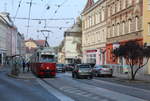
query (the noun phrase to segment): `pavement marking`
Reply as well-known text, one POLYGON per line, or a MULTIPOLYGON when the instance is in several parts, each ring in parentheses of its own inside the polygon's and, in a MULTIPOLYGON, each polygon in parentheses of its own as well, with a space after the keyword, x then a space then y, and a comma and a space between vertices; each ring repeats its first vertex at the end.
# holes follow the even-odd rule
POLYGON ((122 87, 130 89, 138 90, 142 91, 146 93, 149 93, 150 95, 150 91, 148 90, 143 89, 134 87, 127 86, 119 84, 113 83, 106 81, 94 79, 92 80, 100 83, 105 83, 111 85, 122 87))
POLYGON ((101 96, 117 101, 147 101, 136 97, 135 97, 124 94, 122 94, 117 92, 102 88, 90 85, 82 83, 80 83, 80 85, 82 88, 87 90, 91 92, 90 93, 96 94, 94 93, 98 94, 102 94, 99 96, 101 96), (96 93, 97 92, 99 93, 96 93))
MULTIPOLYGON (((127 86, 119 84, 108 82, 110 81, 106 81, 95 79, 91 79, 94 81, 101 82, 112 85, 126 88, 131 89, 142 91, 146 93, 149 93, 150 95, 150 91, 148 90, 143 89, 134 87, 127 86)), ((71 73, 67 73, 69 72, 65 73, 66 76, 71 76, 71 73)))
POLYGON ((61 87, 60 90, 61 90, 68 93, 75 94, 86 97, 91 97, 89 98, 96 100, 100 100, 98 99, 102 98, 89 92, 83 91, 78 88, 74 87, 76 88, 70 87, 61 87))
POLYGON ((73 81, 71 83, 80 89, 82 89, 86 91, 88 91, 94 95, 94 94, 100 96, 110 99, 117 101, 148 101, 137 97, 136 97, 125 94, 124 94, 114 91, 104 88, 99 87, 84 83, 80 82, 77 80, 72 80, 68 78, 68 80, 69 80, 73 81))
POLYGON ((67 76, 72 76, 72 74, 67 72, 64 74, 67 76))
POLYGON ((67 96, 55 89, 49 85, 47 84, 43 81, 37 78, 38 79, 36 79, 38 83, 50 93, 54 95, 56 97, 61 101, 75 101, 75 100, 67 96))

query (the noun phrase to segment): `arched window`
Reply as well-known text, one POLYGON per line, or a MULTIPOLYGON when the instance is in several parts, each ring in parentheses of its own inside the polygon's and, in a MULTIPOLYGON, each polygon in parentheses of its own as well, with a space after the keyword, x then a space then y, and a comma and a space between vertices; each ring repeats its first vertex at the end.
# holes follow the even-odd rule
POLYGON ((116 36, 115 35, 115 25, 113 23, 112 28, 112 37, 116 36))
POLYGON ((122 26, 122 34, 125 34, 125 21, 123 21, 122 26))
POLYGON ((130 18, 128 21, 128 33, 132 32, 131 31, 131 24, 132 22, 130 18))
POLYGON ((135 20, 135 30, 138 31, 138 23, 139 19, 136 15, 135 20))
POLYGON ((123 0, 122 4, 123 2, 123 9, 127 8, 126 7, 126 0, 123 0))
POLYGON ((101 12, 102 12, 101 15, 102 13, 101 18, 102 16, 101 20, 104 21, 105 14, 104 11, 104 7, 101 12))
POLYGON ((120 1, 118 0, 117 3, 117 12, 121 11, 120 10, 120 1))
POLYGON ((120 25, 121 24, 117 23, 117 36, 119 36, 120 32, 120 25))
POLYGON ((128 0, 128 6, 131 6, 132 4, 132 0, 128 0))

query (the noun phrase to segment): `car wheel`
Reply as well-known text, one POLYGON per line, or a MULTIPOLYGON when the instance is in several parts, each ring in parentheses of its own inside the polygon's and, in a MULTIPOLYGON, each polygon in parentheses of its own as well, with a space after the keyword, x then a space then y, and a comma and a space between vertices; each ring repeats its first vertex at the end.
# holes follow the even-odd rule
POLYGON ((99 76, 98 73, 95 73, 95 77, 98 77, 99 76))
POLYGON ((90 79, 93 79, 93 76, 89 76, 90 79))
POLYGON ((75 78, 73 72, 72 74, 72 78, 75 78))
POLYGON ((112 74, 110 74, 109 77, 112 77, 112 74))
POLYGON ((74 78, 77 79, 77 74, 74 74, 74 78))

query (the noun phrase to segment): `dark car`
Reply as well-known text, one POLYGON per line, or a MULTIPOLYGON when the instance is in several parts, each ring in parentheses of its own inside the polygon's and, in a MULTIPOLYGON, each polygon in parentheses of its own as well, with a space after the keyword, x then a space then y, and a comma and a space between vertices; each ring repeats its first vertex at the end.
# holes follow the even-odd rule
POLYGON ((80 65, 76 65, 72 72, 72 77, 74 78, 78 78, 76 79, 80 78, 84 78, 82 77, 86 78, 84 77, 92 79, 93 78, 92 67, 88 64, 78 64, 80 65))
POLYGON ((56 64, 57 73, 58 72, 65 72, 65 69, 64 64, 56 64))
POLYGON ((95 64, 96 63, 88 63, 93 69, 95 65, 95 64))
POLYGON ((74 69, 75 65, 76 64, 66 64, 65 67, 66 71, 72 71, 74 69))
POLYGON ((111 66, 105 65, 95 65, 93 69, 93 75, 96 76, 106 76, 104 75, 112 77, 113 72, 112 68, 109 67, 111 66))

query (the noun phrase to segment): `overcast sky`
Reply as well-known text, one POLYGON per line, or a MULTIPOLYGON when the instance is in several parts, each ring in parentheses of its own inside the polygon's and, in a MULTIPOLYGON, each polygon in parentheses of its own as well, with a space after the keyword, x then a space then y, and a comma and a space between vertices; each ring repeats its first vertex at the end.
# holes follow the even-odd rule
MULTIPOLYGON (((65 18, 72 18, 76 19, 77 16, 80 16, 80 14, 82 11, 87 1, 88 0, 32 0, 33 4, 31 10, 31 18, 41 19, 45 19, 58 18, 58 19, 65 18), (49 9, 47 8, 49 5, 49 9)), ((49 39, 48 40, 48 41, 51 46, 58 46, 63 38, 63 34, 66 29, 67 28, 47 28, 49 27, 44 28, 45 24, 45 21, 35 20, 31 20, 30 23, 29 33, 27 35, 27 28, 28 22, 27 20, 23 20, 15 19, 15 25, 17 26, 20 33, 23 33, 26 38, 43 39, 45 38, 41 32, 37 32, 37 30, 49 30, 53 33, 49 33, 49 39)), ((11 17, 14 17, 17 11, 18 5, 19 5, 19 1, 23 1, 21 3, 16 17, 23 18, 28 18, 29 12, 29 3, 31 0, 1 0, 0 7, 0 12, 6 11, 9 12, 11 17)), ((69 27, 75 22, 72 20, 67 20, 63 21, 57 20, 48 20, 50 21, 46 21, 46 25, 50 27, 69 27)), ((45 33, 46 36, 48 33, 46 32, 45 33)), ((96 1, 98 0, 94 0, 96 1)))

